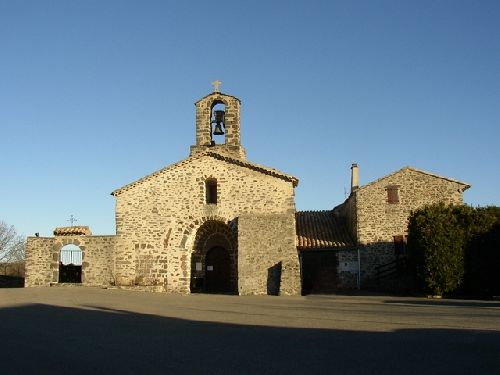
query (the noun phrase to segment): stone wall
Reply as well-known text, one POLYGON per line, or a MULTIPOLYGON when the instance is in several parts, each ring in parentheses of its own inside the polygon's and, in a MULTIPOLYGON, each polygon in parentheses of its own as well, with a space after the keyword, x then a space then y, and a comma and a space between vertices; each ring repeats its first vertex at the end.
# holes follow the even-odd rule
POLYGON ((375 270, 378 265, 385 264, 395 259, 394 240, 394 235, 405 235, 407 231, 408 219, 411 211, 426 205, 439 202, 458 204, 463 202, 463 192, 468 185, 449 179, 444 178, 410 168, 405 168, 390 175, 362 187, 354 192, 356 196, 357 234, 358 244, 361 250, 361 270, 362 280, 368 280, 375 276, 375 270), (399 203, 389 203, 387 188, 397 188, 399 199, 399 203))
POLYGON ((357 249, 351 249, 347 250, 339 250, 337 254, 338 260, 338 267, 337 271, 338 279, 338 283, 337 285, 338 289, 354 289, 358 287, 358 258, 357 249))
POLYGON ((358 235, 357 228, 358 230, 357 221, 357 208, 356 202, 357 198, 356 194, 351 194, 346 200, 345 202, 338 206, 333 209, 333 214, 337 217, 346 218, 347 225, 350 233, 353 239, 357 239, 358 235))
POLYGON ((115 284, 113 268, 114 266, 114 252, 116 239, 115 236, 90 236, 85 238, 85 249, 82 267, 82 284, 89 286, 106 286, 115 284))
MULTIPOLYGON (((212 220, 228 224, 244 214, 294 214, 295 210, 293 183, 289 179, 269 174, 258 170, 205 155, 196 155, 114 192, 117 200, 116 205, 117 246, 116 257, 116 273, 117 283, 121 285, 160 285, 169 292, 190 293, 191 255, 197 230, 207 221, 212 220), (206 204, 206 183, 208 179, 217 180, 217 204, 206 204)), ((256 239, 264 233, 253 232, 256 239)), ((291 221, 293 232, 295 227, 291 221)), ((238 250, 242 250, 238 243, 238 250)))
POLYGON ((300 294, 300 276, 298 256, 296 248, 295 218, 294 214, 284 214, 280 215, 241 215, 238 220, 238 241, 239 249, 238 260, 239 278, 238 282, 240 295, 255 294, 270 294, 293 295, 300 294))
POLYGON ((26 287, 41 286, 48 286, 54 279, 53 271, 51 267, 52 259, 52 250, 54 246, 54 238, 38 237, 28 237, 26 245, 25 285, 26 287))
POLYGON ((65 246, 71 244, 78 246, 82 252, 82 285, 95 286, 109 285, 114 282, 112 270, 113 266, 113 256, 115 244, 115 236, 86 236, 74 235, 72 236, 57 236, 48 238, 36 237, 28 237, 27 241, 26 256, 26 277, 25 286, 47 286, 53 283, 57 283, 59 279, 59 266, 61 249, 65 246))

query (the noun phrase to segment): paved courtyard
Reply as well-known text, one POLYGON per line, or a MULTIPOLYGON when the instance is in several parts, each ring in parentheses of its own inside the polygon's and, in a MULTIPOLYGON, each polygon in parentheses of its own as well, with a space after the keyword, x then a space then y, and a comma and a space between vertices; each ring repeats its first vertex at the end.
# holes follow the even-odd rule
POLYGON ((423 374, 500 374, 500 302, 445 300, 375 296, 323 296, 293 297, 197 295, 184 296, 78 287, 55 287, 49 288, 0 289, 0 340, 1 373, 10 374, 68 373, 75 374, 113 373, 128 374, 342 374, 423 374))

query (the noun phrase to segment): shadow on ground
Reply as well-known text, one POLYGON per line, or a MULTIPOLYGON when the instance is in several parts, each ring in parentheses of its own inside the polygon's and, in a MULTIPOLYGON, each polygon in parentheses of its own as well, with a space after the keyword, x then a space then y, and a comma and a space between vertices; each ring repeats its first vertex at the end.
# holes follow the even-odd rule
POLYGON ((301 374, 392 373, 397 374, 468 373, 483 374, 498 373, 500 346, 500 331, 488 331, 425 329, 404 329, 393 332, 368 332, 314 329, 302 329, 238 325, 184 320, 112 310, 94 310, 58 307, 38 304, 0 309, 0 352, 2 359, 1 372, 5 374, 31 374, 56 373, 89 374, 112 373, 133 374, 301 374))

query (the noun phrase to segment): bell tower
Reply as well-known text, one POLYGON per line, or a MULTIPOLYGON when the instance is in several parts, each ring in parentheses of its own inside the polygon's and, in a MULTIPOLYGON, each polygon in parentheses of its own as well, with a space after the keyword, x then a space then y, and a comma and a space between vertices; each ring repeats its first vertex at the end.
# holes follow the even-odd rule
POLYGON ((220 81, 214 81, 214 92, 204 97, 195 103, 196 109, 196 144, 191 147, 191 155, 195 155, 202 152, 209 151, 217 152, 235 158, 242 159, 246 159, 246 153, 240 142, 240 100, 236 97, 220 93, 218 88, 220 81))

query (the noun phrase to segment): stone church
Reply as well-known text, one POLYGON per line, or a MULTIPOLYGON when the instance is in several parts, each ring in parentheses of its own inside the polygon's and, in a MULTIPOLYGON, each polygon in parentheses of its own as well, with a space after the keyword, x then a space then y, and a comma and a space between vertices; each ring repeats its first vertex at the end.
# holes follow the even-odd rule
POLYGON ((214 293, 290 295, 315 292, 326 292, 361 287, 374 279, 378 266, 391 262, 403 255, 408 214, 414 209, 433 202, 463 203, 462 192, 470 186, 464 183, 408 167, 364 186, 358 186, 358 166, 352 165, 351 193, 345 202, 331 210, 296 212, 294 190, 298 183, 297 177, 248 161, 240 140, 240 99, 217 90, 196 102, 196 140, 187 158, 111 192, 116 200, 116 235, 94 237, 88 227, 78 226, 55 228, 53 237, 27 237, 25 286, 45 286, 70 282, 90 286, 110 286, 186 294, 201 292, 214 293))

